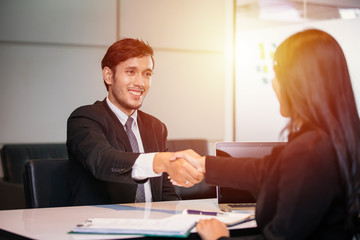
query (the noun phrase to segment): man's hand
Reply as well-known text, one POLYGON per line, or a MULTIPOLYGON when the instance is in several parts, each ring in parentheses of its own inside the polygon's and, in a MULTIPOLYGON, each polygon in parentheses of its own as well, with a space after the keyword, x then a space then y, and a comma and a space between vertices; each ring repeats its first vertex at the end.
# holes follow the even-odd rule
MULTIPOLYGON (((167 172, 171 179, 181 186, 190 187, 197 183, 201 182, 204 176, 204 174, 196 168, 188 161, 184 159, 180 159, 172 160, 175 153, 165 152, 155 154, 153 165, 154 172, 158 173, 163 172, 167 172)), ((193 157, 200 156, 193 152, 188 152, 188 156, 195 156, 193 157)))
POLYGON ((200 171, 200 172, 205 173, 205 157, 203 157, 201 156, 191 149, 187 149, 189 150, 186 150, 174 153, 174 154, 171 159, 172 161, 180 159, 184 159, 186 160, 193 166, 200 171))
MULTIPOLYGON (((175 153, 170 160, 173 161, 181 161, 185 160, 189 163, 201 173, 205 173, 205 157, 202 157, 194 151, 190 149, 188 150, 181 151, 175 153)), ((176 181, 175 179, 170 176, 172 184, 175 185, 185 187, 190 187, 188 183, 189 182, 185 182, 185 185, 181 182, 176 181)), ((196 182, 192 182, 191 186, 202 181, 203 177, 202 179, 196 182)))

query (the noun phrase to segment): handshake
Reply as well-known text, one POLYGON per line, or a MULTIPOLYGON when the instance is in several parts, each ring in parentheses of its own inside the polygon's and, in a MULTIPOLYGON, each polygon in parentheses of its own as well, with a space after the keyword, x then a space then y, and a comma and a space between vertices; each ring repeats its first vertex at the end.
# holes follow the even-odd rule
POLYGON ((205 171, 205 157, 201 156, 191 149, 187 150, 173 153, 169 152, 165 152, 157 153, 154 158, 153 167, 154 172, 158 173, 162 172, 166 172, 169 176, 170 181, 175 185, 185 187, 191 187, 196 184, 202 181, 204 177, 205 171))

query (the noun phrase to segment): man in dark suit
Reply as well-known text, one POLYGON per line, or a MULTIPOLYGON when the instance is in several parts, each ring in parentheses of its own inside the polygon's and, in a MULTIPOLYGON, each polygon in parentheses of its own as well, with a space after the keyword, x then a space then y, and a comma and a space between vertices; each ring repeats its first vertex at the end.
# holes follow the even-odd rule
MULTIPOLYGON (((151 77, 154 66, 153 51, 149 45, 137 39, 123 39, 110 46, 102 61, 102 70, 104 82, 109 95, 102 101, 98 101, 91 105, 79 107, 70 115, 67 125, 67 144, 70 166, 71 200, 73 205, 86 205, 171 200, 179 200, 180 198, 175 188, 169 180, 169 176, 177 183, 191 186, 204 176, 186 161, 181 160, 171 161, 173 154, 167 152, 167 129, 164 123, 154 117, 139 110, 151 84, 151 77)), ((188 154, 195 154, 193 151, 188 154)))

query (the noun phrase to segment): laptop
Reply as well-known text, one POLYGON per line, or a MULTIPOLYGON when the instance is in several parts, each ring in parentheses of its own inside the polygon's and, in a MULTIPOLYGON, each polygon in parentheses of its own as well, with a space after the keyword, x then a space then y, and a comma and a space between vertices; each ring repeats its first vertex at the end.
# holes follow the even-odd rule
MULTIPOLYGON (((225 156, 239 158, 245 158, 249 157, 254 158, 261 158, 271 153, 272 149, 277 146, 285 143, 283 142, 218 142, 215 144, 216 150, 216 156, 225 156)), ((227 212, 240 212, 250 210, 254 210, 256 206, 256 200, 255 195, 257 194, 247 191, 224 187, 216 186, 216 190, 218 205, 221 210, 227 212)))

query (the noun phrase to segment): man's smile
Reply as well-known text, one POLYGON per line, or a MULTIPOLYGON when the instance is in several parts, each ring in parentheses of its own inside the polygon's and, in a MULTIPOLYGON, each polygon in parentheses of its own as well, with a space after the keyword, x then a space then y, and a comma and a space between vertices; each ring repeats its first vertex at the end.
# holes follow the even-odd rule
POLYGON ((143 91, 144 90, 133 90, 131 89, 127 91, 129 92, 129 93, 133 95, 140 96, 142 95, 143 91))

